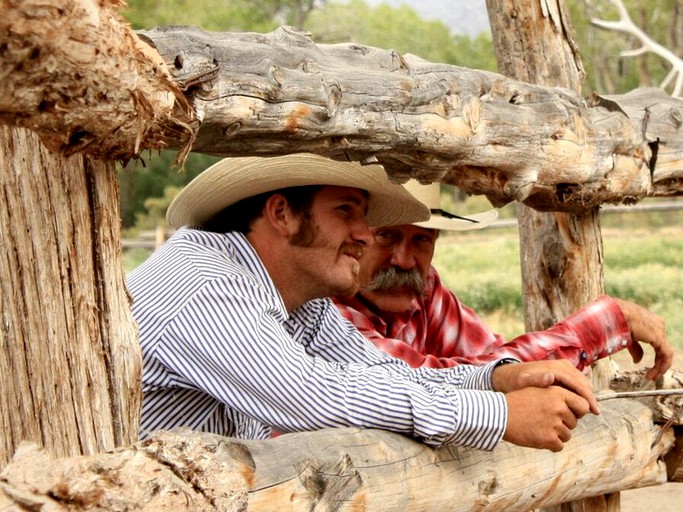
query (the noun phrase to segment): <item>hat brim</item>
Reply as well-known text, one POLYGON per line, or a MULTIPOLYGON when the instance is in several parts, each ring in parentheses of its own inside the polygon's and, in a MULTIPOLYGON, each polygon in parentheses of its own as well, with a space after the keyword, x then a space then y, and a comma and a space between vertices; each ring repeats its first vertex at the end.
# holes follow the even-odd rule
POLYGON ((357 162, 342 162, 312 154, 303 153, 274 157, 240 157, 223 159, 201 173, 181 191, 168 208, 166 217, 169 225, 176 229, 183 226, 202 227, 219 212, 243 199, 267 192, 290 187, 313 185, 329 185, 357 188, 368 191, 369 198, 366 220, 369 226, 378 226, 408 224, 428 220, 430 215, 427 207, 416 199, 402 187, 389 181, 383 168, 378 165, 361 165, 357 162))
POLYGON ((498 218, 498 211, 494 209, 488 211, 465 216, 468 220, 457 218, 448 218, 438 214, 433 214, 428 221, 414 223, 415 225, 426 228, 447 231, 465 231, 481 229, 490 225, 498 218))

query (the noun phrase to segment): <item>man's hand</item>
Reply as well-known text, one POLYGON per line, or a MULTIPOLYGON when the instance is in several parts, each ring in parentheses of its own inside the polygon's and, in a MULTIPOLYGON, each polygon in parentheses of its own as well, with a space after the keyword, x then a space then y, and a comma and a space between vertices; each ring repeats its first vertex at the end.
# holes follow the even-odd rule
POLYGON ((562 451, 564 444, 571 439, 571 431, 576 427, 579 418, 583 417, 589 410, 589 404, 585 399, 566 389, 556 386, 546 388, 530 387, 509 392, 505 395, 508 407, 508 423, 503 437, 505 440, 520 446, 550 450, 554 452, 562 451))
POLYGON ((565 443, 571 438, 571 430, 575 428, 579 419, 589 412, 599 415, 599 409, 589 380, 567 360, 554 360, 502 365, 493 370, 492 383, 495 390, 504 392, 508 407, 508 422, 503 438, 512 443, 522 446, 560 451, 565 443))
POLYGON ((646 374, 646 379, 655 380, 665 373, 672 365, 674 351, 666 336, 665 319, 634 303, 620 299, 612 298, 621 309, 631 332, 633 342, 628 348, 634 362, 639 363, 643 356, 643 349, 639 342, 650 344, 655 352, 655 364, 646 374))
MULTIPOLYGON (((497 367, 494 371, 492 377, 493 388, 497 391, 508 393, 530 387, 545 388, 552 386, 561 387, 583 399, 588 404, 589 410, 595 414, 599 414, 599 408, 593 392, 592 385, 588 378, 578 370, 567 360, 550 360, 515 364, 508 364, 497 367)), ((531 403, 527 406, 531 408, 536 405, 531 403)))

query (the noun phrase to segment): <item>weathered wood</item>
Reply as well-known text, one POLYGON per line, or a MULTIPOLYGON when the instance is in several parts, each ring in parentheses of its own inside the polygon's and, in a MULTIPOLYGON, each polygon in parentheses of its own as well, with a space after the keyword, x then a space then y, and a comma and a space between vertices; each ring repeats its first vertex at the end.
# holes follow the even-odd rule
MULTIPOLYGON (((540 210, 583 211, 604 202, 635 201, 653 192, 649 167, 651 152, 640 126, 622 113, 601 105, 589 108, 580 96, 567 89, 534 85, 495 74, 424 61, 408 55, 357 45, 315 45, 307 35, 283 28, 271 34, 215 34, 189 28, 172 27, 139 33, 159 51, 166 62, 177 64, 171 71, 179 82, 198 81, 186 94, 198 113, 200 124, 194 150, 218 155, 269 154, 306 150, 338 158, 376 158, 394 176, 402 180, 410 175, 455 184, 469 193, 484 194, 497 206, 516 199, 540 210)), ((671 168, 681 168, 683 143, 677 141, 678 124, 658 124, 660 144, 673 144, 660 153, 673 160, 671 168)), ((641 100, 641 110, 658 101, 657 95, 641 100)), ((664 93, 659 93, 663 100, 671 101, 664 93)))
POLYGON ((181 148, 191 142, 193 112, 180 91, 170 79, 164 63, 148 45, 141 43, 128 24, 118 14, 117 10, 123 3, 119 0, 102 0, 96 3, 85 0, 62 0, 58 2, 33 2, 21 0, 0 0, 0 78, 3 84, 3 93, 0 97, 0 122, 35 130, 49 149, 69 155, 79 152, 110 160, 126 160, 138 155, 143 148, 165 148, 165 137, 171 137, 178 141, 181 148))
MULTIPOLYGON (((567 213, 544 213, 522 206, 516 210, 519 222, 525 329, 537 331, 548 328, 600 295, 604 290, 602 266, 602 240, 599 221, 599 210, 596 206, 578 215, 567 213)), ((500 1, 487 0, 487 4, 499 69, 508 76, 528 82, 580 91, 584 75, 583 67, 573 37, 573 30, 562 0, 552 0, 541 2, 536 0, 500 1)), ((601 361, 593 367, 595 388, 605 388, 609 382, 611 366, 608 361, 601 361)), ((596 503, 602 503, 607 510, 609 501, 616 502, 615 510, 619 510, 617 498, 591 496, 590 510, 599 510, 596 503)), ((561 510, 579 510, 590 505, 574 503, 561 506, 561 510)))
POLYGON ((139 417, 141 356, 124 282, 119 241, 118 189, 114 162, 96 161, 78 154, 68 158, 48 151, 35 134, 27 130, 0 126, 0 232, 0 313, 0 467, 7 463, 22 441, 34 441, 56 456, 92 454, 136 441, 139 417))
POLYGON ((663 458, 667 468, 667 480, 673 482, 683 482, 683 428, 679 427, 674 427, 675 441, 675 445, 663 458))
POLYGON ((602 97, 594 96, 587 101, 590 106, 596 106, 601 104, 614 111, 624 111, 634 123, 642 125, 646 139, 653 149, 652 159, 656 161, 650 165, 656 170, 657 177, 653 181, 653 196, 679 195, 683 187, 683 179, 681 175, 682 162, 676 156, 672 157, 667 153, 674 148, 666 143, 662 145, 658 142, 661 137, 680 138, 681 134, 679 129, 683 123, 679 100, 668 96, 663 96, 660 89, 641 88, 620 96, 606 96, 602 97))
POLYGON ((197 433, 161 433, 149 441, 108 454, 49 461, 45 455, 28 449, 22 450, 0 476, 0 510, 18 510, 18 504, 39 505, 50 504, 55 511, 131 509, 188 511, 205 510, 258 510, 473 511, 528 511, 532 508, 626 488, 646 486, 665 482, 665 467, 658 459, 673 445, 672 431, 666 431, 658 443, 654 443, 659 429, 652 424, 650 411, 644 406, 624 399, 603 406, 602 415, 585 417, 574 432, 574 437, 560 453, 522 448, 504 443, 491 452, 453 447, 434 450, 400 435, 375 430, 341 429, 286 435, 267 441, 244 441, 197 433))
POLYGON ((618 372, 610 382, 609 388, 615 392, 632 392, 652 390, 675 391, 682 393, 669 396, 656 396, 656 395, 633 398, 652 410, 654 421, 661 423, 670 422, 675 425, 683 425, 683 370, 676 369, 668 370, 656 383, 645 378, 646 369, 623 371, 618 372))
POLYGON ((146 46, 112 11, 114 0, 98 10, 84 0, 70 0, 58 9, 27 2, 3 0, 0 24, 0 59, 4 90, 0 105, 0 122, 36 129, 48 147, 70 153, 81 151, 100 157, 124 159, 135 157, 144 148, 168 147, 186 150, 195 135, 194 151, 230 156, 250 154, 276 155, 305 150, 338 158, 377 159, 400 181, 410 176, 453 183, 471 194, 485 194, 497 206, 516 200, 538 210, 583 211, 604 203, 634 202, 654 193, 680 195, 678 183, 683 173, 683 139, 680 135, 681 101, 649 91, 647 98, 629 99, 630 109, 641 113, 664 101, 671 113, 646 127, 648 138, 643 137, 643 126, 617 108, 619 98, 597 100, 589 105, 571 90, 533 85, 497 74, 427 62, 410 55, 358 45, 316 45, 306 34, 282 27, 271 34, 209 33, 183 26, 139 33, 163 55, 146 46), (653 151, 647 141, 657 150, 657 166, 650 170, 653 151), (165 62, 178 86, 167 78, 165 62))

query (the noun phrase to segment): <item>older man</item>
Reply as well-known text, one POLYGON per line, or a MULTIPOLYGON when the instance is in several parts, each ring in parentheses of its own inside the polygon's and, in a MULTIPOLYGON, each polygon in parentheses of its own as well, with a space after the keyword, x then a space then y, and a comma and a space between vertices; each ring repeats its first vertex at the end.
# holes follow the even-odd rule
POLYGON ((646 376, 655 380, 671 366, 674 351, 667 339, 663 319, 634 303, 605 296, 599 298, 558 324, 544 331, 524 334, 508 341, 488 328, 474 311, 460 302, 457 296, 445 287, 431 264, 437 239, 441 231, 460 231, 483 228, 497 218, 495 210, 475 215, 469 218, 456 216, 441 209, 439 184, 423 185, 412 179, 405 188, 430 208, 432 215, 427 222, 372 228, 375 243, 366 248, 361 259, 361 290, 354 297, 338 296, 334 299, 342 314, 379 348, 415 367, 451 367, 462 363, 483 364, 505 357, 512 357, 522 361, 565 359, 581 370, 597 360, 626 348, 637 363, 643 357, 643 350, 638 341, 651 345, 655 353, 655 363, 646 376))
POLYGON ((448 442, 490 450, 502 439, 524 446, 561 450, 582 415, 599 410, 587 378, 564 362, 508 364, 511 360, 498 360, 480 367, 463 365, 450 369, 414 369, 378 350, 341 316, 328 295, 354 293, 359 285, 359 257, 373 239, 366 222, 376 225, 408 224, 429 218, 427 209, 402 188, 389 182, 382 168, 335 161, 306 153, 274 158, 238 158, 222 160, 198 176, 175 199, 166 215, 171 225, 180 228, 166 244, 128 277, 143 355, 143 395, 141 434, 179 426, 243 438, 268 438, 274 431, 289 432, 346 426, 387 429, 417 438, 434 447, 448 442))

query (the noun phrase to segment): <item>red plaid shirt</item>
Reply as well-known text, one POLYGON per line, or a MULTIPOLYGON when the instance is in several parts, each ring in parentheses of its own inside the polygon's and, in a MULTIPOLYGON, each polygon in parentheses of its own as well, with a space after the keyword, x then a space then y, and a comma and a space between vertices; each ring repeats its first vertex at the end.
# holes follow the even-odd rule
POLYGON ((409 310, 398 314, 377 312, 358 295, 351 298, 335 297, 335 302, 343 315, 380 349, 393 356, 404 360, 413 367, 449 367, 464 363, 479 365, 503 358, 510 357, 523 361, 554 359, 566 359, 582 370, 597 360, 625 348, 632 342, 629 328, 619 307, 610 297, 603 296, 587 305, 561 322, 544 331, 523 334, 507 342, 501 335, 493 333, 473 310, 461 303, 456 296, 442 284, 436 270, 432 268, 427 279, 424 297, 413 301, 409 310))

